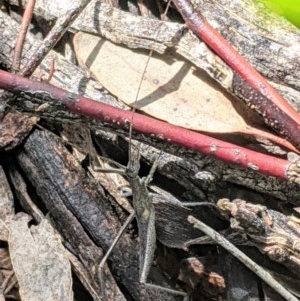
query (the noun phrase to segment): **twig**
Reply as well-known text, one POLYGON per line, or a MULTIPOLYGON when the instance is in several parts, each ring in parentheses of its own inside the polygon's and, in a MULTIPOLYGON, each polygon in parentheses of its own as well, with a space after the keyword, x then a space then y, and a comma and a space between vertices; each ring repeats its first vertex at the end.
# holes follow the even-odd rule
POLYGON ((83 0, 79 1, 77 6, 71 9, 65 13, 62 17, 58 18, 55 24, 38 48, 30 58, 22 70, 20 75, 26 76, 30 76, 36 68, 41 62, 47 54, 56 44, 66 32, 78 16, 91 0, 83 0))
MULTIPOLYGON (((137 135, 137 139, 151 143, 151 139, 158 140, 179 145, 196 152, 213 156, 226 162, 234 163, 244 168, 249 168, 259 172, 296 183, 300 184, 300 166, 299 162, 292 162, 263 154, 229 143, 158 120, 141 114, 135 113, 132 126, 137 135), (144 135, 148 135, 147 139, 144 135)), ((64 90, 49 84, 32 80, 0 70, 0 88, 26 96, 39 98, 43 102, 60 102, 72 112, 93 118, 99 121, 98 125, 105 128, 124 129, 128 130, 132 116, 132 112, 119 109, 64 90)))
MULTIPOLYGON (((300 137, 299 133, 300 127, 300 116, 279 94, 267 81, 264 77, 257 72, 214 28, 210 25, 199 11, 195 11, 190 0, 172 0, 184 19, 188 27, 201 39, 208 45, 231 67, 248 83, 264 97, 260 97, 250 91, 248 96, 250 107, 254 109, 263 116, 265 122, 280 134, 294 144, 296 148, 300 149, 300 137)), ((244 81, 240 81, 240 89, 248 90, 247 86, 244 87, 244 81)))
POLYGON ((18 73, 20 66, 20 60, 22 53, 27 31, 30 24, 33 12, 34 7, 36 2, 35 0, 31 0, 27 3, 26 7, 22 20, 22 21, 19 33, 17 39, 15 47, 13 61, 12 65, 12 69, 14 73, 18 73))
POLYGON ((284 298, 289 301, 300 301, 288 291, 279 283, 267 272, 253 261, 247 256, 217 232, 202 222, 198 220, 192 216, 188 216, 188 220, 193 226, 201 231, 207 235, 217 243, 238 259, 257 275, 259 277, 275 290, 279 294, 284 298))

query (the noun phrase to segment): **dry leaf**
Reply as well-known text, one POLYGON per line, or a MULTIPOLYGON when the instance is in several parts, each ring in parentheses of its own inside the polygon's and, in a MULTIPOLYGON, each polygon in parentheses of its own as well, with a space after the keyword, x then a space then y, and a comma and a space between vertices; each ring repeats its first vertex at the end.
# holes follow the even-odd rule
POLYGON ((17 215, 10 225, 9 247, 12 264, 19 284, 19 290, 22 301, 42 301, 46 300, 57 301, 73 301, 71 269, 68 259, 59 237, 46 219, 43 219, 39 225, 29 227, 29 223, 31 219, 28 215, 22 213, 17 215))
MULTIPOLYGON (((154 117, 175 125, 198 131, 221 134, 238 134, 244 136, 258 138, 271 141, 293 151, 299 153, 288 141, 258 128, 264 127, 263 122, 257 114, 246 108, 244 104, 238 101, 226 92, 204 72, 198 69, 178 55, 174 54, 153 54, 148 64, 149 51, 133 50, 110 42, 94 35, 78 32, 74 38, 74 46, 77 58, 80 64, 88 68, 98 81, 111 93, 128 105, 136 108, 154 117), (146 64, 147 68, 144 74, 146 64)), ((267 148, 270 152, 274 152, 273 148, 267 148)), ((275 153, 282 151, 275 149, 275 153)))
POLYGON ((247 124, 242 117, 235 109, 232 103, 232 98, 226 93, 202 71, 198 70, 189 63, 177 56, 154 54, 149 61, 139 94, 137 102, 135 102, 137 92, 148 57, 148 51, 136 51, 115 44, 96 36, 79 32, 74 39, 75 52, 80 63, 86 66, 106 89, 130 106, 134 106, 150 115, 176 125, 195 130, 219 133, 237 132, 246 128, 247 124))

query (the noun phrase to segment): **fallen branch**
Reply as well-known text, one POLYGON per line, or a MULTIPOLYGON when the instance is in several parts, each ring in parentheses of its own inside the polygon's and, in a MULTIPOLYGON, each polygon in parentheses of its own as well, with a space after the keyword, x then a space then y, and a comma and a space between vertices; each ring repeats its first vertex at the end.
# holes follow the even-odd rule
POLYGON ((207 155, 211 155, 226 162, 232 163, 244 168, 249 168, 264 174, 269 175, 285 180, 300 184, 300 165, 296 162, 292 162, 263 154, 226 142, 195 132, 179 127, 136 113, 132 120, 132 112, 122 110, 64 90, 49 84, 32 80, 3 71, 0 71, 0 88, 19 94, 22 96, 39 98, 43 103, 52 102, 60 102, 72 112, 101 121, 99 126, 106 128, 121 129, 128 130, 131 120, 133 129, 137 134, 135 138, 148 143, 153 139, 181 146, 187 149, 207 155), (149 136, 146 139, 144 135, 149 136))

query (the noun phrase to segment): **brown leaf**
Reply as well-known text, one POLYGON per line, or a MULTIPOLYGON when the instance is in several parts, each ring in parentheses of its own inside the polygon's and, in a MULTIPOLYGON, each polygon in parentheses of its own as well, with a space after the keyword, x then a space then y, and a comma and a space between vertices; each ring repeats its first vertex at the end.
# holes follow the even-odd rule
POLYGON ((110 42, 94 35, 79 32, 75 35, 74 46, 77 58, 80 64, 88 68, 95 77, 107 90, 128 105, 136 108, 154 117, 175 125, 198 131, 213 133, 246 135, 251 137, 267 139, 293 151, 298 152, 290 143, 281 138, 256 128, 262 126, 262 120, 254 113, 226 92, 204 72, 198 69, 178 55, 174 54, 153 54, 148 64, 149 51, 133 50, 110 42))
POLYGON ((234 132, 246 128, 247 124, 239 113, 234 108, 231 97, 221 89, 217 84, 207 77, 205 73, 195 68, 191 64, 180 57, 166 54, 162 55, 154 54, 149 61, 139 94, 137 102, 135 102, 137 92, 148 57, 148 51, 135 51, 112 43, 99 37, 79 32, 75 37, 74 44, 77 57, 80 63, 84 64, 107 90, 129 105, 137 108, 150 115, 176 125, 195 130, 202 131, 223 133, 234 132))

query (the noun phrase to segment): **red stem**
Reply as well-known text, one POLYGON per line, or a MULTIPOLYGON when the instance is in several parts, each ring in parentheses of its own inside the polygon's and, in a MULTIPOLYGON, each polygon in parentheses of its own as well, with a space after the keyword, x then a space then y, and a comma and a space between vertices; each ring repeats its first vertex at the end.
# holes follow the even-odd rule
POLYGON ((38 97, 38 93, 42 93, 42 100, 47 94, 51 100, 59 101, 67 107, 70 111, 99 120, 102 124, 117 128, 129 128, 129 124, 132 119, 132 128, 137 132, 163 140, 167 142, 176 144, 200 153, 213 156, 227 162, 236 164, 242 167, 256 170, 264 174, 273 176, 282 179, 288 179, 287 171, 290 167, 291 163, 285 160, 263 154, 226 142, 161 121, 135 112, 133 120, 131 111, 125 111, 64 90, 49 84, 32 80, 0 70, 0 88, 17 93, 23 92, 38 97))
MULTIPOLYGON (((188 27, 202 40, 210 47, 234 70, 247 82, 255 89, 268 99, 285 115, 279 122, 282 122, 280 134, 286 134, 291 141, 299 150, 300 146, 299 140, 300 126, 300 116, 273 87, 269 84, 267 80, 252 67, 228 42, 208 23, 200 12, 194 10, 192 3, 188 0, 172 0, 184 19, 188 27)), ((269 107, 267 103, 260 105, 264 106, 263 111, 260 113, 267 116, 269 107)), ((252 105, 257 107, 257 104, 252 105)))
POLYGON ((27 2, 20 29, 17 39, 15 47, 13 60, 12 67, 12 68, 16 74, 19 70, 20 66, 20 61, 23 49, 24 43, 28 29, 28 28, 30 24, 33 13, 33 12, 35 5, 36 0, 31 0, 27 2))

